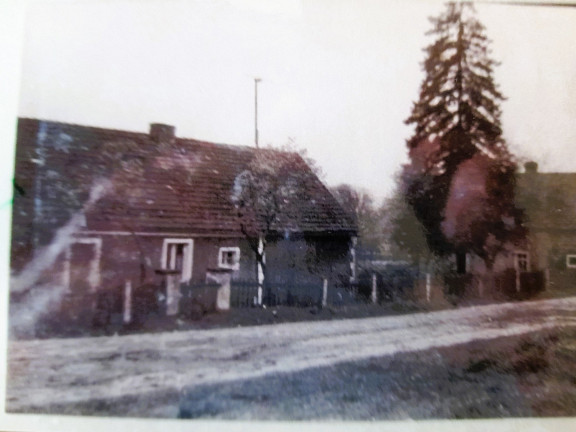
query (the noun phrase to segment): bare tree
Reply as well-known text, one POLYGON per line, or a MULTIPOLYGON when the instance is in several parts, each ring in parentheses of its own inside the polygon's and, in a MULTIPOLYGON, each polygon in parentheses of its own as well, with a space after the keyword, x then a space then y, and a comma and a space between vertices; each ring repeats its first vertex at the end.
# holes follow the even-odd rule
POLYGON ((358 227, 358 248, 361 250, 368 250, 380 253, 384 245, 383 231, 381 221, 382 217, 381 213, 375 204, 372 196, 366 191, 348 184, 342 184, 330 189, 331 192, 343 209, 349 213, 358 227))
POLYGON ((266 263, 266 249, 268 242, 274 235, 300 231, 299 223, 301 218, 300 209, 301 204, 311 199, 311 188, 317 180, 316 175, 299 153, 292 151, 285 151, 266 148, 255 150, 254 156, 246 169, 236 176, 230 199, 234 206, 241 230, 256 258, 258 279, 265 292, 265 302, 269 302, 271 297, 271 288, 268 282, 268 269, 266 263))

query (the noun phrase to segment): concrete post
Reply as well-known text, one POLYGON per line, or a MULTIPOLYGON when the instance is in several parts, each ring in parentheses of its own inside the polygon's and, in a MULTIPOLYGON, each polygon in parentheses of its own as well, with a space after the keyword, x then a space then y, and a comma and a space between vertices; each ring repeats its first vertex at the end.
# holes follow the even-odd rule
POLYGON ((430 273, 426 273, 426 298, 427 302, 430 302, 431 300, 431 275, 430 273))
POLYGON ((181 298, 180 291, 179 282, 180 278, 180 274, 167 274, 166 277, 166 315, 171 316, 178 314, 180 296, 181 298))
POLYGON ((378 302, 377 283, 377 277, 376 273, 373 273, 372 276, 372 285, 371 300, 373 304, 376 304, 378 302))
POLYGON ((261 286, 258 287, 257 298, 257 305, 260 306, 263 304, 263 287, 261 286))
POLYGON ((322 307, 326 307, 327 305, 328 287, 328 279, 326 278, 324 279, 323 280, 323 286, 322 303, 322 307))
POLYGON ((215 283, 220 285, 216 292, 216 295, 214 299, 213 306, 216 311, 230 310, 231 281, 232 271, 228 269, 208 269, 206 275, 206 283, 215 283))
POLYGON ((124 290, 124 301, 123 320, 125 324, 130 323, 131 319, 132 299, 132 285, 130 280, 126 280, 124 290))
POLYGON ((181 274, 180 270, 164 269, 156 270, 156 274, 161 276, 163 279, 163 283, 165 290, 166 302, 164 310, 166 315, 170 316, 178 314, 181 295, 180 290, 180 286, 181 274))

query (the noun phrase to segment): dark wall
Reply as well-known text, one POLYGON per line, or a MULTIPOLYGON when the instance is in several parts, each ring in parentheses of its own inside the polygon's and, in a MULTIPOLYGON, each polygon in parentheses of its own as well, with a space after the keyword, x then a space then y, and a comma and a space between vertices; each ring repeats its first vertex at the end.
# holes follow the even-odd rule
POLYGON ((250 250, 246 241, 240 238, 199 238, 194 240, 194 257, 192 283, 201 283, 205 282, 206 270, 211 269, 218 268, 219 264, 219 252, 221 247, 240 247, 240 269, 234 270, 232 275, 233 279, 252 280, 255 278, 255 259, 251 250, 250 250))
POLYGON ((278 238, 271 241, 267 251, 268 272, 272 281, 284 283, 293 281, 299 283, 315 282, 321 279, 327 278, 333 283, 348 282, 351 274, 350 265, 350 238, 345 236, 327 236, 302 236, 294 238, 278 238))
MULTIPOLYGON (((113 285, 124 284, 126 279, 131 279, 133 284, 140 284, 141 267, 143 266, 145 283, 156 283, 159 279, 155 271, 161 268, 162 260, 162 249, 164 239, 173 237, 149 236, 103 236, 103 255, 101 264, 103 285, 113 285)), ((193 240, 192 275, 192 283, 205 283, 207 269, 218 267, 218 255, 220 247, 236 247, 239 243, 239 239, 201 238, 189 237, 193 240)))
MULTIPOLYGON (((346 283, 350 277, 350 257, 347 238, 325 237, 318 236, 309 238, 275 239, 269 243, 266 252, 268 274, 270 282, 300 284, 320 281, 324 278, 328 278, 331 284, 346 283)), ((163 241, 169 236, 104 235, 98 236, 86 234, 83 239, 100 239, 102 243, 100 260, 98 264, 99 278, 98 290, 120 292, 129 280, 135 289, 146 284, 160 286, 163 277, 155 272, 162 268, 162 257, 163 241)), ((233 280, 256 281, 257 277, 255 255, 244 238, 192 238, 194 242, 192 272, 192 283, 205 283, 207 269, 219 268, 218 255, 221 247, 240 247, 240 268, 232 272, 233 280)), ((71 275, 88 275, 94 255, 90 246, 85 251, 89 254, 84 258, 72 256, 71 275)), ((63 252, 60 257, 46 273, 46 279, 50 278, 52 283, 61 283, 64 269, 65 254, 63 252)), ((86 285, 85 278, 76 279, 78 285, 86 285)), ((81 250, 82 247, 73 246, 71 251, 81 250)), ((71 286, 72 291, 77 291, 79 287, 71 286)))
POLYGON ((130 235, 126 236, 101 236, 102 240, 102 258, 100 263, 102 286, 104 288, 110 288, 124 285, 126 280, 130 280, 134 286, 155 281, 155 270, 159 269, 161 265, 161 256, 163 239, 160 237, 148 237, 130 235))

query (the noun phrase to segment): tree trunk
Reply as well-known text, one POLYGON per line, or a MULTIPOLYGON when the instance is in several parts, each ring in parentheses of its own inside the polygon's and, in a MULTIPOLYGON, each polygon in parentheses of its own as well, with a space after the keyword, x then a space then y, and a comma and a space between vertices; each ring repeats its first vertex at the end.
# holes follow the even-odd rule
POLYGON ((464 252, 456 252, 456 260, 457 274, 465 274, 467 270, 466 267, 466 253, 464 252))
POLYGON ((484 298, 489 291, 493 291, 494 279, 493 262, 485 262, 486 268, 486 273, 484 278, 481 278, 479 286, 479 297, 484 298))
POLYGON ((265 249, 266 243, 261 237, 258 241, 258 245, 256 253, 257 267, 257 277, 259 289, 262 294, 264 298, 261 303, 265 305, 269 305, 270 301, 271 293, 271 289, 268 282, 268 273, 267 269, 265 249))

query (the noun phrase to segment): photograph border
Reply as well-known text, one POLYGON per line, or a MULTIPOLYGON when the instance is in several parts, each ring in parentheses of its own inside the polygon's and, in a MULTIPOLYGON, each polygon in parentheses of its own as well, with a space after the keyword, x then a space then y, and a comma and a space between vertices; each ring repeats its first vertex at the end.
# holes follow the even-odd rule
MULTIPOLYGON (((4 354, 0 375, 0 384, 3 394, 0 400, 0 429, 15 431, 73 431, 84 430, 105 431, 112 426, 125 430, 139 430, 160 431, 169 427, 175 431, 184 431, 194 427, 195 432, 223 428, 230 431, 263 430, 290 431, 303 428, 321 431, 327 430, 398 431, 454 431, 459 430, 480 431, 491 430, 495 431, 520 430, 524 432, 537 431, 567 430, 576 425, 576 418, 519 418, 453 421, 449 420, 417 421, 412 420, 387 422, 282 422, 240 422, 195 420, 191 423, 185 420, 107 418, 41 415, 5 414, 5 405, 7 334, 10 230, 14 147, 18 114, 18 91, 20 87, 21 51, 25 34, 25 14, 26 2, 15 0, 1 0, 0 5, 0 69, 2 73, 0 85, 0 133, 2 166, 0 170, 0 271, 2 275, 0 302, 0 312, 2 316, 0 324, 0 350, 4 354)), ((42 0, 46 2, 63 0, 42 0)))

